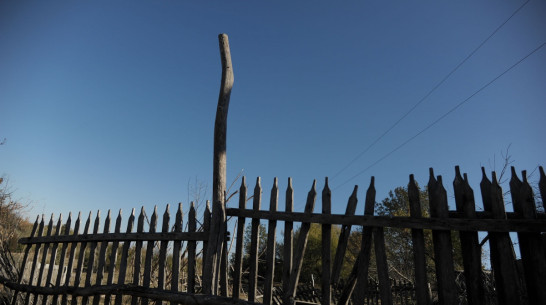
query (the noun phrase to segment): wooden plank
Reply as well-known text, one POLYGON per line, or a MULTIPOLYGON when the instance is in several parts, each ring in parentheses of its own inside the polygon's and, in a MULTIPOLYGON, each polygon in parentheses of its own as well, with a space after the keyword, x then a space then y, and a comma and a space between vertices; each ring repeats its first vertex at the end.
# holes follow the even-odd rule
MULTIPOLYGON (((343 225, 341 230, 332 268, 331 282, 333 286, 338 284, 340 275, 351 231, 352 227, 351 225, 343 225)), ((348 200, 345 215, 347 216, 351 216, 355 214, 357 203, 358 201, 357 196, 358 186, 356 184, 351 195, 348 200)))
MULTIPOLYGON (((264 288, 264 296, 262 302, 264 305, 268 305, 272 304, 272 294, 274 282, 275 260, 275 256, 276 252, 275 248, 276 244, 276 230, 277 222, 274 220, 269 220, 268 227, 267 245, 266 264, 266 270, 264 288)), ((275 212, 278 206, 278 181, 275 176, 273 186, 271 190, 270 203, 270 211, 275 212)))
MULTIPOLYGON (((133 285, 140 285, 141 263, 142 255, 142 251, 143 241, 136 241, 133 269, 133 285)), ((143 206, 138 218, 137 227, 137 232, 141 234, 144 230, 145 211, 143 206)), ((133 296, 131 300, 131 305, 136 305, 140 302, 137 296, 133 296)))
MULTIPOLYGON (((219 295, 228 297, 228 268, 227 251, 228 251, 227 247, 227 243, 230 239, 230 232, 227 231, 227 223, 224 217, 224 223, 222 232, 222 236, 224 236, 224 239, 222 243, 221 259, 219 271, 220 271, 219 280, 220 278, 219 287, 219 295)), ((225 209, 223 212, 225 218, 225 209)))
MULTIPOLYGON (((188 266, 187 293, 195 293, 196 265, 196 242, 191 240, 188 244, 188 266)), ((194 202, 191 202, 191 204, 188 216, 188 232, 196 232, 196 212, 194 202)))
MULTIPOLYGON (((54 284, 53 285, 57 287, 60 287, 61 285, 63 270, 65 259, 67 249, 69 245, 68 243, 63 243, 61 251, 56 280, 54 284)), ((63 234, 65 235, 69 235, 70 233, 71 221, 71 214, 70 212, 64 228, 65 229, 63 234)), ((58 295, 54 295, 51 304, 58 304, 58 295)), ((71 272, 69 271, 71 270, 67 269, 67 273, 71 272)))
MULTIPOLYGON (((282 289, 283 294, 289 289, 291 273, 292 266, 293 250, 293 222, 289 221, 285 221, 284 234, 283 257, 284 261, 283 262, 282 289)), ((288 214, 293 212, 293 195, 292 178, 289 177, 286 191, 285 208, 285 212, 288 214)))
MULTIPOLYGON (((544 279, 546 279, 546 254, 540 233, 526 233, 520 232, 518 235, 519 246, 523 265, 528 299, 530 304, 546 304, 546 291, 544 283, 544 279)), ((514 166, 511 168, 512 176, 510 182, 510 187, 513 206, 515 211, 522 215, 523 218, 530 219, 536 219, 536 208, 533 191, 527 180, 526 171, 522 172, 523 182, 518 179, 514 166)))
MULTIPOLYGON (((159 254, 158 261, 158 281, 157 285, 159 289, 165 289, 165 275, 167 255, 167 250, 169 241, 161 241, 159 254)), ((163 215, 162 230, 163 233, 168 233, 169 231, 170 214, 169 211, 169 204, 167 204, 165 211, 163 215)), ((157 300, 156 305, 160 305, 164 303, 157 300)))
MULTIPOLYGON (((289 287, 287 291, 285 291, 285 304, 290 304, 294 303, 295 298, 300 274, 304 255, 308 239, 308 235, 310 228, 311 223, 305 222, 301 224, 298 240, 295 249, 295 255, 291 272, 290 283, 289 287)), ((313 211, 316 199, 316 180, 314 180, 311 189, 308 193, 307 199, 305 207, 304 213, 310 214, 313 211)))
MULTIPOLYGON (((481 260, 481 249, 477 232, 461 231, 459 233, 461 243, 466 289, 466 294, 468 305, 474 305, 485 304, 485 292, 483 284, 484 283, 481 260)), ((461 176, 459 167, 456 165, 455 170, 456 174, 453 183, 456 206, 458 212, 464 213, 466 218, 475 218, 476 213, 475 208, 474 193, 468 182, 467 175, 461 176)))
MULTIPOLYGON (((42 280, 44 275, 44 271, 45 271, 49 247, 50 243, 45 243, 42 251, 40 267, 39 266, 37 282, 36 286, 42 286, 42 280)), ((46 233, 47 237, 52 235, 53 225, 53 215, 54 217, 53 213, 50 218, 50 220, 47 227, 46 233)), ((34 303, 40 303, 40 301, 42 297, 41 295, 36 295, 35 298, 36 299, 34 303)))
MULTIPOLYGON (((147 245, 145 261, 144 267, 143 282, 143 287, 150 288, 151 279, 153 275, 152 264, 153 254, 155 246, 155 241, 147 241, 147 245)), ((157 216, 157 206, 154 206, 154 211, 151 218, 149 225, 149 233, 155 233, 156 231, 158 214, 157 216)), ((150 303, 148 298, 141 299, 141 304, 146 305, 150 303)))
MULTIPOLYGON (((357 266, 356 284, 347 283, 354 287, 355 301, 354 305, 360 305, 364 304, 365 294, 367 288, 369 264, 371 253, 372 236, 373 228, 364 226, 362 235, 361 250, 359 254, 359 258, 357 266)), ((373 215, 374 212, 376 191, 374 185, 375 178, 372 175, 370 184, 366 194, 364 215, 373 215)))
MULTIPOLYGON (((100 246, 99 255, 97 266, 97 269, 95 281, 95 285, 100 285, 102 284, 104 268, 106 263, 106 250, 109 242, 101 242, 100 246)), ((109 233, 110 228, 111 216, 111 210, 108 211, 103 230, 103 233, 109 233)), ((101 295, 97 295, 93 297, 93 305, 98 305, 101 300, 101 295)))
MULTIPOLYGON (((321 290, 322 293, 321 302, 322 305, 327 305, 331 304, 332 300, 331 273, 331 237, 332 225, 328 224, 323 224, 322 227, 321 237, 322 241, 322 263, 321 290)), ((327 215, 331 215, 331 191, 328 185, 328 176, 325 179, 325 184, 322 193, 322 214, 327 215)))
MULTIPOLYGON (((117 283, 122 285, 125 284, 125 280, 128 266, 127 262, 128 258, 129 251, 131 243, 130 241, 125 241, 123 245, 120 261, 120 265, 117 283)), ((127 226, 126 233, 132 233, 135 217, 135 209, 133 208, 130 216, 128 220, 127 226)), ((115 305, 122 305, 123 296, 118 293, 115 298, 115 305)))
POLYGON ((32 238, 21 238, 18 243, 25 244, 61 243, 76 242, 93 242, 136 241, 187 241, 191 240, 198 241, 208 240, 208 235, 204 232, 197 232, 193 233, 185 232, 157 232, 153 233, 145 232, 140 233, 104 233, 81 235, 77 237, 60 235, 61 236, 47 236, 32 238))
POLYGON ((340 214, 333 214, 328 216, 317 213, 312 213, 308 214, 299 212, 288 213, 279 211, 275 212, 266 211, 242 210, 234 208, 230 208, 226 209, 226 216, 231 216, 262 219, 263 220, 271 220, 297 222, 306 222, 324 224, 357 225, 361 226, 390 227, 416 229, 446 230, 467 231, 511 232, 546 232, 546 222, 542 219, 499 219, 439 218, 427 218, 415 219, 411 217, 396 216, 398 217, 384 216, 362 215, 347 216, 340 214))
MULTIPOLYGON (((45 272, 48 253, 50 243, 46 243, 44 246, 41 258, 41 264, 39 269, 39 273, 37 282, 37 286, 41 286, 44 273, 45 272)), ((48 225, 46 235, 48 236, 52 236, 53 226, 53 217, 54 215, 52 214, 48 225)))
POLYGON ((254 303, 242 300, 234 300, 230 298, 209 295, 197 294, 191 294, 180 292, 171 292, 162 290, 155 288, 147 288, 130 284, 114 284, 110 286, 106 285, 86 287, 77 288, 73 287, 35 287, 28 285, 5 281, 5 283, 0 276, 0 284, 4 284, 9 288, 25 292, 30 292, 49 295, 58 294, 71 294, 77 296, 91 296, 96 294, 117 293, 121 293, 132 296, 152 299, 169 301, 175 304, 179 303, 187 305, 202 305, 206 304, 213 305, 259 305, 258 303, 254 303))
MULTIPOLYGON (((173 258, 171 277, 171 292, 179 292, 179 278, 180 266, 181 246, 181 242, 177 241, 174 241, 173 246, 173 258)), ((176 232, 181 232, 183 227, 183 220, 182 203, 179 203, 178 209, 175 217, 174 230, 176 232)), ((171 302, 171 304, 177 304, 172 302, 171 302)))
MULTIPOLYGON (((257 280, 258 276, 258 259, 259 255, 258 251, 259 247, 259 229, 260 219, 252 219, 251 230, 251 241, 249 253, 249 280, 248 297, 248 301, 255 302, 256 300, 257 280)), ((254 189, 253 206, 254 211, 259 211, 261 204, 261 192, 260 177, 257 177, 256 184, 254 189)))
MULTIPOLYGON (((88 261, 87 262, 87 269, 86 273, 85 286, 88 287, 92 285, 91 280, 92 277, 95 260, 96 250, 97 246, 97 242, 92 242, 90 246, 89 257, 88 261)), ((98 234, 99 229, 100 225, 100 211, 97 211, 97 213, 94 224, 93 234, 98 234)), ((82 297, 82 304, 85 305, 88 303, 88 298, 89 297, 86 296, 82 297)))
MULTIPOLYGON (((44 285, 47 286, 53 285, 52 281, 52 277, 55 264, 56 260, 57 254, 58 243, 54 243, 50 254, 49 267, 44 285)), ((56 226, 54 235, 57 236, 60 234, 62 223, 62 214, 60 214, 56 226)), ((48 296, 46 295, 42 297, 42 303, 43 305, 47 305, 48 303, 48 296)), ((62 269, 59 269, 57 273, 62 272, 62 269)))
MULTIPOLYGON (((68 256, 68 260, 66 276, 65 277, 64 286, 68 286, 70 285, 71 275, 73 274, 73 270, 74 258, 76 253, 76 249, 78 245, 78 243, 73 241, 70 245, 70 251, 68 256)), ((78 215, 77 219, 75 223, 73 234, 74 236, 78 236, 81 222, 81 212, 79 212, 78 215)), ((67 295, 63 293, 61 300, 61 305, 66 305, 68 301, 67 299, 67 295)))
MULTIPOLYGON (((79 286, 81 279, 81 275, 84 261, 87 244, 87 242, 81 242, 80 245, 79 250, 78 259, 74 281, 74 287, 79 287, 79 286)), ((85 235, 88 234, 91 220, 92 212, 90 211, 87 219, 85 225, 83 233, 81 233, 85 235)), ((74 295, 72 298, 71 304, 73 305, 77 305, 77 299, 74 295)))
POLYGON ((373 233, 374 247, 375 251, 377 271, 379 283, 381 302, 382 305, 393 305, 393 298, 391 288, 391 284, 388 272, 388 267, 386 251, 385 247, 384 230, 382 227, 375 227, 373 233))
MULTIPOLYGON (((110 256, 110 263, 108 267, 107 285, 112 285, 114 276, 118 250, 119 246, 119 241, 113 241, 110 256)), ((115 233, 121 233, 122 211, 120 208, 117 218, 116 217, 115 230, 114 228, 115 233)), ((104 305, 109 305, 111 301, 111 294, 106 294, 104 300, 104 305)))
MULTIPOLYGON (((456 288, 453 257, 453 250, 450 231, 442 230, 432 230, 437 283, 438 287, 439 302, 446 305, 451 304, 456 305, 458 294, 456 288)), ((448 218, 448 213, 447 194, 442 184, 442 179, 440 175, 435 180, 433 169, 430 167, 430 176, 428 184, 430 211, 431 217, 442 218, 448 218)))
MULTIPOLYGON (((491 262, 494 272, 497 298, 500 305, 519 304, 523 301, 518 297, 522 294, 522 288, 519 283, 518 274, 515 261, 515 256, 511 240, 508 233, 489 232, 489 237, 491 262)), ((482 171, 483 176, 480 185, 484 207, 485 210, 492 212, 494 218, 505 219, 505 210, 502 190, 498 183, 494 171, 492 174, 493 182, 489 181, 486 175, 483 166, 482 171)))
MULTIPOLYGON (((206 234, 207 236, 209 235, 210 227, 211 214, 210 205, 210 201, 208 200, 207 199, 205 209, 203 213, 203 218, 202 233, 206 234)), ((207 256, 208 243, 208 239, 207 239, 203 241, 202 254, 202 276, 204 276, 205 272, 205 259, 207 256)))
MULTIPOLYGON (((427 288, 429 283, 428 283, 426 266, 424 233, 422 229, 412 229, 412 243, 414 255, 415 285, 416 300, 418 305, 429 305, 431 302, 429 291, 427 288)), ((408 185, 408 195, 410 210, 410 216, 416 219, 421 219, 422 217, 420 198, 420 192, 412 174, 410 177, 410 181, 408 185)))
MULTIPOLYGON (((234 267, 233 290, 232 295, 235 300, 240 298, 241 287, 242 269, 242 257, 243 257, 245 218, 243 217, 238 217, 237 223, 236 244, 235 254, 234 261, 234 267)), ((241 184, 239 191, 239 209, 246 209, 246 198, 247 190, 246 183, 246 179, 243 175, 242 179, 241 184)))
MULTIPOLYGON (((26 245, 23 258, 21 262, 20 268, 17 280, 17 283, 21 284, 23 280, 24 272, 27 265, 28 256, 31 249, 32 245, 26 245)), ((38 215, 33 225, 30 236, 31 238, 35 237, 36 232, 38 227, 40 216, 38 215)), ((19 291, 15 290, 14 293, 11 304, 14 305, 18 302, 19 291)))

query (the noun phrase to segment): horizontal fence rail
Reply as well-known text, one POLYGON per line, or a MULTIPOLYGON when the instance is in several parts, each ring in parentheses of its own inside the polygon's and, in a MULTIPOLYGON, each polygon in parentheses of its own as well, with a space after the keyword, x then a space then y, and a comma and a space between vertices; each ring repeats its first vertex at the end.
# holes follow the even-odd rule
POLYGON ((148 219, 143 207, 138 217, 132 211, 125 232, 121 231, 121 211, 115 221, 114 232, 110 232, 110 212, 102 224, 99 213, 93 219, 90 213, 84 225, 80 214, 72 227, 71 214, 64 224, 59 216, 56 225, 52 216, 47 225, 43 217, 36 220, 30 237, 19 240, 25 247, 22 254, 22 267, 17 282, 0 278, 1 283, 15 291, 12 304, 147 304, 151 301, 190 304, 408 304, 430 305, 433 301, 443 304, 545 304, 546 252, 546 217, 543 210, 537 209, 536 199, 546 197, 546 175, 540 166, 540 180, 536 189, 531 188, 524 170, 521 180, 513 168, 510 183, 510 194, 514 212, 505 212, 504 194, 493 171, 490 181, 484 170, 480 184, 481 198, 476 198, 465 174, 456 167, 453 183, 454 204, 449 205, 447 193, 441 176, 435 176, 432 168, 427 186, 427 206, 412 174, 407 185, 407 216, 379 216, 373 176, 364 198, 364 209, 357 213, 358 185, 348 198, 345 214, 332 214, 332 198, 327 178, 322 192, 317 192, 315 181, 307 195, 303 212, 294 212, 294 192, 291 178, 282 196, 275 177, 267 203, 263 197, 262 180, 258 178, 253 189, 248 191, 244 176, 238 191, 238 208, 226 208, 217 215, 226 221, 218 236, 210 236, 211 212, 207 206, 200 221, 193 203, 184 223, 181 204, 171 224, 168 205, 161 222, 156 209, 148 219), (389 247, 385 239, 390 228, 408 230, 413 270, 411 278, 396 279, 398 273, 387 259, 389 247), (320 256, 321 278, 303 282, 306 254, 311 238, 313 224, 319 224, 322 250, 320 256), (348 261, 349 241, 357 228, 358 232, 357 250, 354 260, 348 261), (218 258, 213 267, 206 268, 207 249, 217 249, 218 258), (513 240, 516 234, 521 260, 516 260, 513 240), (201 294, 203 284, 215 288, 212 295, 201 294), (457 255, 462 257, 462 270, 455 270, 454 260, 457 255), (482 246, 489 242, 489 256, 482 256, 482 246), (490 260, 491 272, 484 270, 484 259, 490 260), (476 201, 481 199, 484 211, 476 211, 476 201), (425 250, 425 242, 430 239, 432 250, 425 250), (454 237, 460 239, 460 247, 454 248, 454 237), (350 271, 341 275, 342 266, 348 266, 350 271), (320 199, 321 213, 315 207, 320 199), (330 244, 334 236, 338 246, 330 244), (204 274, 203 270, 212 270, 213 274, 204 274))

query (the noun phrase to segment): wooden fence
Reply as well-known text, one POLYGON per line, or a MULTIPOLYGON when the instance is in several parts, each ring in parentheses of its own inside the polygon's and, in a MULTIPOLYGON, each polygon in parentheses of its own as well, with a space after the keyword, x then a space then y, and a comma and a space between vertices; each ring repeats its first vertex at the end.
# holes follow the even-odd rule
MULTIPOLYGON (((366 194, 363 215, 356 215, 357 186, 349 198, 345 214, 331 214, 331 194, 327 179, 321 195, 321 213, 314 213, 317 194, 315 181, 308 193, 304 212, 294 212, 293 190, 290 178, 285 196, 285 211, 278 211, 279 192, 276 178, 271 190, 268 209, 262 209, 262 189, 259 177, 253 191, 252 208, 247 208, 247 187, 244 177, 239 188, 239 208, 226 208, 220 217, 235 217, 238 223, 232 260, 228 260, 227 234, 222 238, 211 238, 211 211, 206 208, 199 228, 193 205, 188 214, 187 229, 183 233, 183 215, 179 205, 174 225, 170 223, 168 206, 163 216, 161 231, 155 231, 159 216, 155 209, 145 230, 146 214, 143 208, 138 216, 137 229, 133 234, 134 212, 128 218, 126 231, 121 233, 121 211, 116 220, 114 233, 109 233, 111 218, 109 212, 101 232, 99 213, 94 218, 93 232, 89 234, 92 218, 90 214, 81 233, 79 215, 73 228, 71 216, 63 225, 60 216, 55 225, 52 217, 48 225, 37 219, 30 237, 19 240, 26 245, 18 281, 1 280, 3 284, 14 291, 13 303, 30 304, 147 304, 151 301, 190 304, 283 304, 306 303, 297 293, 305 290, 299 280, 311 223, 322 225, 322 277, 318 288, 320 304, 366 304, 370 291, 377 288, 381 304, 432 304, 426 267, 424 230, 432 230, 434 252, 437 301, 441 304, 485 304, 481 246, 477 232, 487 232, 490 245, 490 256, 498 304, 546 304, 546 257, 544 237, 540 232, 546 232, 546 216, 537 211, 532 189, 524 173, 522 182, 513 168, 510 189, 514 212, 505 212, 503 193, 493 172, 491 181, 484 171, 480 186, 484 211, 476 211, 475 198, 467 178, 456 169, 453 189, 456 211, 449 211, 447 194, 440 175, 436 178, 431 168, 428 186, 430 217, 422 217, 418 186, 411 175, 408 187, 410 217, 374 216, 376 202, 373 176, 366 194), (384 227, 411 228, 415 275, 412 293, 398 298, 390 279, 384 237, 384 227), (340 275, 351 229, 356 226, 362 227, 360 250, 349 277, 341 281, 340 275), (465 289, 463 296, 457 288, 451 231, 459 231, 464 269, 465 289), (267 221, 266 272, 259 275, 258 263, 259 233, 260 221, 267 221), (283 231, 282 280, 275 283, 276 240, 283 231), (369 285, 369 270, 372 247, 375 251, 378 287, 369 285), (509 232, 517 232, 523 270, 518 269, 509 232), (219 249, 219 260, 213 268, 204 266, 207 249, 219 249), (338 245, 334 255, 329 252, 333 225, 341 225, 338 245), (250 264, 248 282, 242 280, 242 265, 244 256, 249 256, 250 264), (250 246, 244 252, 245 219, 250 219, 250 246), (200 286, 217 287, 211 294, 202 294, 200 286), (295 223, 299 223, 299 234, 294 238, 295 223), (201 270, 212 270, 215 275, 206 274, 201 270)), ((546 178, 541 167, 539 187, 542 199, 546 198, 546 178)), ((226 232, 227 222, 217 231, 226 232)))

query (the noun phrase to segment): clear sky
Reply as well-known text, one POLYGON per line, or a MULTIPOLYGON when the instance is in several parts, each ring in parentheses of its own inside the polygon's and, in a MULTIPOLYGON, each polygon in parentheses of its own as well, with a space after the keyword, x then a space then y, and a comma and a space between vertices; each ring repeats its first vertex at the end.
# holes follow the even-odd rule
MULTIPOLYGON (((0 139, 8 139, 0 148, 0 174, 8 178, 17 198, 32 204, 29 215, 57 212, 100 210, 183 203, 187 211, 187 184, 197 178, 212 187, 213 129, 221 72, 217 34, 229 34, 235 78, 228 118, 228 182, 243 170, 251 190, 257 176, 262 176, 266 203, 274 176, 279 178, 282 198, 288 176, 294 179, 297 209, 301 211, 312 180, 317 179, 320 193, 326 176, 333 177, 411 108, 525 2, 518 1, 154 1, 0 1, 0 139)), ((416 138, 367 170, 370 166, 454 107, 546 41, 546 1, 531 0, 462 66, 386 136, 332 181, 334 212, 342 213, 354 184, 360 185, 359 213, 371 175, 376 177, 377 202, 386 196, 389 189, 408 184, 408 175, 413 173, 421 186, 427 183, 429 166, 444 178, 446 188, 451 192, 455 164, 462 167, 479 197, 480 165, 491 171, 493 158, 511 144, 510 152, 519 171, 545 164, 546 146, 544 139, 546 107, 546 47, 542 48, 416 138)))

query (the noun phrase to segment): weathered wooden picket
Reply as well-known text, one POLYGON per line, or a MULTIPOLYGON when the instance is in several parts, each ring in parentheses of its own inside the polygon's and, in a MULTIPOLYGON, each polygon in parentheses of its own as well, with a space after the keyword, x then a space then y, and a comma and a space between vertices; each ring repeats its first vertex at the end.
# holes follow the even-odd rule
MULTIPOLYGON (((133 232, 134 210, 128 218, 126 232, 121 232, 122 218, 121 211, 116 219, 114 233, 110 232, 111 215, 109 211, 101 231, 100 213, 95 216, 93 230, 89 233, 93 217, 89 213, 82 232, 80 214, 72 227, 71 215, 64 224, 59 216, 55 226, 53 216, 46 225, 43 218, 36 220, 30 237, 21 239, 20 243, 26 245, 18 281, 13 283, 2 278, 2 284, 15 291, 12 304, 147 304, 151 301, 190 304, 282 304, 309 303, 303 297, 304 286, 298 284, 311 223, 322 225, 322 276, 315 301, 319 299, 321 304, 365 304, 373 287, 369 287, 369 271, 372 244, 375 251, 380 304, 406 304, 409 297, 417 304, 432 304, 425 262, 424 230, 432 230, 436 275, 437 296, 440 304, 459 304, 460 296, 456 286, 451 231, 459 231, 463 258, 467 304, 485 304, 481 252, 478 232, 488 232, 491 264, 494 275, 498 304, 545 304, 546 257, 544 236, 540 232, 546 232, 546 217, 536 209, 532 188, 527 181, 525 171, 521 182, 513 168, 510 188, 514 212, 506 213, 502 192, 494 173, 490 181, 484 172, 480 186, 484 211, 476 211, 474 195, 467 178, 456 169, 453 190, 457 211, 449 211, 447 194, 441 176, 435 177, 431 168, 428 185, 430 217, 422 217, 417 185, 412 175, 408 185, 410 217, 375 216, 374 209, 376 201, 373 176, 366 194, 363 215, 356 215, 357 185, 349 198, 345 214, 331 214, 331 194, 327 178, 322 194, 322 213, 314 213, 317 194, 315 181, 308 193, 304 212, 294 212, 292 182, 289 178, 285 198, 285 211, 278 211, 279 192, 277 178, 273 182, 268 209, 262 209, 262 186, 258 177, 252 196, 252 208, 247 209, 247 186, 244 177, 239 190, 239 207, 224 209, 224 233, 228 217, 236 217, 238 224, 235 235, 235 249, 231 267, 228 260, 227 233, 216 239, 220 258, 216 268, 206 268, 207 249, 211 248, 211 212, 207 205, 199 228, 194 205, 188 213, 187 230, 183 231, 183 216, 180 204, 173 225, 170 221, 169 207, 164 213, 161 231, 156 230, 159 216, 156 209, 148 220, 143 207, 138 217, 136 232, 133 232), (396 287, 391 284, 385 252, 384 227, 411 228, 415 271, 414 287, 410 294, 394 298, 396 287), (362 226, 360 252, 349 277, 341 281, 340 272, 352 226, 362 226), (281 230, 276 227, 279 221, 284 222, 282 280, 275 283, 275 242, 281 230), (266 272, 258 275, 259 228, 261 219, 267 221, 266 272), (518 270, 509 232, 517 232, 523 272, 518 270), (331 225, 341 225, 338 245, 333 258, 330 253, 331 225), (251 233, 249 253, 244 252, 245 219, 250 219, 251 233), (242 281, 242 262, 245 255, 250 256, 249 282, 242 281), (219 287, 214 293, 202 293, 206 278, 216 280, 208 287, 219 287), (294 223, 300 223, 298 238, 294 240, 294 223), (204 270, 212 270, 216 275, 207 277, 204 270), (232 278, 228 276, 227 268, 232 268, 232 278)), ((541 167, 539 187, 542 198, 546 198, 546 177, 541 167)))

